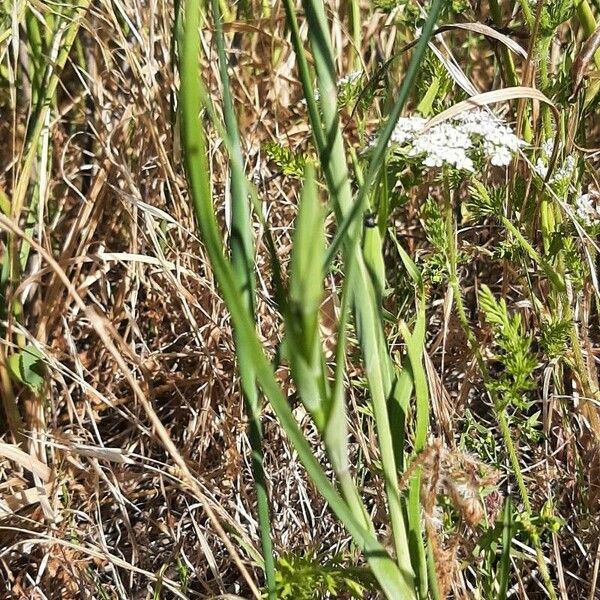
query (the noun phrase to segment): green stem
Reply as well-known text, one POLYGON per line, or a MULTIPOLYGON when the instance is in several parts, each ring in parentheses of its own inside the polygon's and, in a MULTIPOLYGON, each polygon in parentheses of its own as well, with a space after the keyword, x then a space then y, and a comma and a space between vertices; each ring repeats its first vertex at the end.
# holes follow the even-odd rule
MULTIPOLYGON (((242 167, 243 161, 239 135, 227 70, 227 60, 220 8, 218 0, 210 0, 215 26, 217 50, 219 58, 219 70, 223 91, 224 116, 230 151, 236 158, 230 161, 231 171, 231 179, 232 229, 230 239, 232 268, 238 283, 239 294, 251 319, 255 313, 254 249, 252 224, 250 219, 249 192, 246 183, 246 177, 242 167)), ((249 437, 252 453, 252 465, 257 502, 257 510, 267 590, 269 600, 275 600, 276 596, 275 565, 271 533, 270 512, 262 446, 263 442, 260 401, 254 373, 251 362, 245 354, 241 353, 238 357, 242 393, 249 418, 249 437)))
MULTIPOLYGON (((587 0, 576 0, 575 3, 576 11, 578 19, 583 29, 585 36, 588 37, 597 29, 597 23, 592 10, 587 0)), ((594 53, 594 63, 596 68, 600 69, 600 49, 594 53)))
MULTIPOLYGON (((511 87, 519 86, 519 82, 512 54, 504 44, 500 44, 499 48, 502 61, 506 70, 506 84, 511 87)), ((490 0, 489 4, 490 8, 490 13, 494 22, 497 27, 503 27, 502 10, 497 0, 490 0)))
POLYGON ((535 21, 535 16, 530 4, 529 0, 517 0, 520 6, 524 17, 527 24, 530 30, 532 29, 535 21))
POLYGON ((523 502, 524 512, 524 524, 532 540, 540 573, 549 596, 553 600, 557 600, 557 596, 546 564, 546 560, 542 550, 538 532, 531 522, 532 509, 523 477, 515 447, 513 443, 505 409, 497 410, 497 417, 501 432, 504 440, 510 440, 511 444, 507 444, 507 451, 511 465, 513 469, 518 488, 523 502))
POLYGON ((360 4, 359 0, 350 0, 350 24, 352 35, 352 57, 353 55, 352 63, 354 69, 361 69, 361 59, 360 50, 362 47, 362 33, 361 29, 362 25, 362 20, 360 12, 360 4))
MULTIPOLYGON (((578 19, 583 29, 586 38, 593 34, 597 27, 597 23, 591 8, 587 0, 576 0, 575 5, 578 19)), ((585 95, 585 101, 586 105, 592 101, 600 90, 600 81, 595 80, 591 82, 590 86, 585 95)), ((594 53, 593 59, 596 69, 600 69, 600 49, 594 53)))

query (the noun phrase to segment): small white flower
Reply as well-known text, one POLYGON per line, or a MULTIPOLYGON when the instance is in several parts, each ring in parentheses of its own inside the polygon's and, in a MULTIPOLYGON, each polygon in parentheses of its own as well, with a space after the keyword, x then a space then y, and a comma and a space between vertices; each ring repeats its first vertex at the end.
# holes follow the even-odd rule
POLYGON ((445 163, 462 170, 474 171, 473 161, 467 156, 467 150, 472 147, 472 143, 467 133, 462 131, 454 125, 446 122, 436 126, 414 138, 409 156, 424 156, 424 164, 428 167, 441 167, 445 163))
POLYGON ((547 138, 542 144, 542 152, 549 158, 552 154, 554 149, 555 139, 553 138, 547 138))
POLYGON ((542 178, 545 179, 546 176, 548 171, 548 167, 541 158, 538 158, 538 159, 534 168, 535 172, 542 178))
POLYGON ((402 145, 413 139, 416 133, 423 129, 426 123, 426 119, 419 117, 400 117, 395 127, 391 137, 391 143, 402 145))
MULTIPOLYGON (((556 184, 567 183, 574 173, 576 165, 576 160, 574 156, 568 155, 560 165, 553 173, 549 181, 550 184, 556 184)), ((542 156, 537 159, 534 170, 542 179, 546 178, 548 171, 548 164, 554 150, 554 138, 548 138, 541 144, 542 156)))
MULTIPOLYGON (((568 155, 558 169, 555 170, 549 181, 550 184, 563 183, 567 182, 572 176, 575 170, 576 163, 575 159, 572 155, 568 155)), ((548 166, 542 159, 538 159, 536 163, 535 170, 541 178, 545 179, 548 171, 548 166)))
POLYGON ((598 211, 597 198, 596 196, 588 193, 580 195, 575 202, 577 216, 582 220, 585 225, 590 226, 600 222, 600 215, 598 211))
POLYGON ((571 155, 567 156, 562 164, 552 177, 552 182, 562 182, 566 180, 570 179, 574 172, 576 163, 575 158, 571 155))
POLYGON ((512 160, 512 154, 509 148, 505 146, 496 145, 488 150, 488 153, 491 157, 491 164, 502 167, 503 166, 508 166, 512 160))

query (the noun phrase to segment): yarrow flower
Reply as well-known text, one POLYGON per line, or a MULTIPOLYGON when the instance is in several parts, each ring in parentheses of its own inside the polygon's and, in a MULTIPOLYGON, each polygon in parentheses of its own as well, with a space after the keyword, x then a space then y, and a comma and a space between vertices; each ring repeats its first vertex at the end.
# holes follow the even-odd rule
POLYGON ((474 110, 458 115, 423 132, 427 120, 417 116, 400 118, 391 137, 390 143, 399 150, 406 147, 408 156, 420 158, 425 167, 440 167, 446 164, 460 170, 474 171, 476 158, 488 159, 494 166, 507 166, 511 162, 513 154, 526 143, 517 137, 507 125, 486 110, 474 110))
POLYGON ((412 146, 409 152, 409 156, 423 156, 423 164, 428 167, 440 167, 447 163, 461 170, 474 171, 473 160, 467 155, 467 151, 472 148, 472 142, 468 134, 450 123, 443 123, 415 137, 412 141, 412 146))
POLYGON ((600 223, 600 214, 598 210, 597 196, 593 194, 587 193, 579 196, 575 201, 576 214, 585 225, 590 226, 600 223))
POLYGON ((462 114, 457 117, 457 121, 461 124, 461 128, 470 135, 480 136, 483 141, 483 148, 486 155, 490 158, 493 165, 500 166, 507 166, 512 159, 512 154, 516 153, 525 142, 521 140, 512 132, 511 128, 487 111, 481 110, 477 110, 462 114))
MULTIPOLYGON (((561 184, 568 183, 575 171, 576 161, 572 155, 568 155, 561 164, 554 172, 548 183, 553 184, 561 184)), ((537 174, 543 179, 547 177, 549 161, 554 150, 554 138, 549 138, 542 143, 542 156, 537 159, 534 169, 537 174)))
POLYGON ((392 134, 391 139, 391 143, 402 145, 414 138, 414 137, 419 131, 423 129, 427 121, 425 118, 417 117, 400 117, 392 134))
POLYGON ((542 150, 546 157, 549 158, 552 154, 554 150, 555 140, 554 136, 550 138, 546 139, 542 144, 542 150))

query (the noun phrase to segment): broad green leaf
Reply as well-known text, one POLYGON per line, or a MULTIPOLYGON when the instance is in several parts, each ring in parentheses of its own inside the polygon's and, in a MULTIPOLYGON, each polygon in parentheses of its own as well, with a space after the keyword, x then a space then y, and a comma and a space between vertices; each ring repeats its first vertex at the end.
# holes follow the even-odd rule
POLYGON ((322 431, 325 425, 325 407, 327 392, 323 368, 323 361, 319 329, 319 314, 323 293, 323 256, 325 249, 325 239, 323 210, 320 204, 312 165, 307 165, 305 183, 302 194, 293 239, 288 308, 286 316, 286 331, 288 339, 288 356, 294 381, 301 399, 303 403, 315 421, 318 428, 322 431))
POLYGON ((426 117, 433 113, 433 103, 436 97, 439 90, 440 85, 440 81, 438 77, 434 77, 430 85, 422 99, 419 103, 417 107, 417 112, 426 117))

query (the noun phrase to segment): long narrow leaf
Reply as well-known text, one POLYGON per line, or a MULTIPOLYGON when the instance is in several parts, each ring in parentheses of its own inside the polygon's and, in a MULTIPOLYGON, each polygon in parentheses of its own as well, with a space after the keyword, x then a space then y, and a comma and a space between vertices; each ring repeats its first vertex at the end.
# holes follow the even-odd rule
POLYGON ((513 531, 514 527, 513 523, 512 504, 510 498, 506 498, 503 513, 502 551, 498 576, 499 576, 498 583, 499 587, 497 600, 505 600, 507 595, 508 586, 510 575, 510 567, 511 563, 510 558, 511 554, 513 531))
MULTIPOLYGON (((237 280, 239 292, 246 306, 248 315, 253 316, 255 311, 254 247, 252 226, 250 217, 249 194, 246 177, 243 168, 243 159, 238 129, 229 82, 225 43, 218 0, 210 0, 215 24, 216 38, 219 61, 219 70, 223 91, 224 115, 230 155, 234 156, 235 160, 230 160, 231 178, 232 228, 230 239, 232 267, 237 280)), ((252 465, 257 498, 257 509, 268 595, 270 600, 275 600, 275 566, 272 542, 267 488, 262 447, 262 430, 259 397, 252 365, 246 354, 240 352, 238 359, 242 391, 249 415, 249 438, 252 450, 252 465)))

